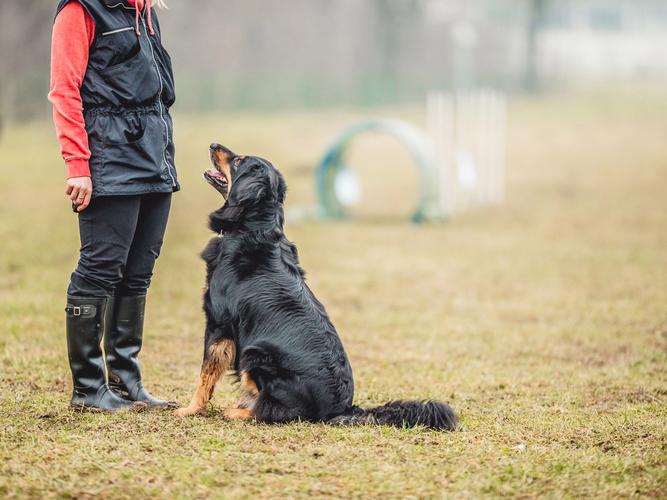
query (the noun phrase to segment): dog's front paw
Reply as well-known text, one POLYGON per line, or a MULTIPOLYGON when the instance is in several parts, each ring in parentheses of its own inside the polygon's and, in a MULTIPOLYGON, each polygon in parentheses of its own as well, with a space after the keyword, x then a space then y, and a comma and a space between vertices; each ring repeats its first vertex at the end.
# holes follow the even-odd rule
POLYGON ((187 406, 189 407, 183 407, 178 409, 174 411, 174 415, 180 417, 187 417, 203 413, 203 409, 191 406, 187 406))

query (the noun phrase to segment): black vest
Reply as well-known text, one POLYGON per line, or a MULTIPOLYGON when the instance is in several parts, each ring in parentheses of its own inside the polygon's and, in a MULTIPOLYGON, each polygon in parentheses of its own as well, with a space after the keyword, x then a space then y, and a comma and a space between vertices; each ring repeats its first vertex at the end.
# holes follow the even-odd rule
POLYGON ((141 13, 139 36, 135 31, 135 8, 122 0, 60 0, 57 13, 70 1, 78 1, 95 21, 95 37, 89 52, 88 66, 80 91, 83 103, 84 116, 91 154, 90 165, 93 184, 93 196, 138 194, 177 191, 179 187, 174 162, 173 127, 169 109, 175 100, 174 83, 170 57, 162 45, 159 25, 155 11, 151 12, 155 25, 155 36, 150 34, 145 22, 146 8, 141 13))

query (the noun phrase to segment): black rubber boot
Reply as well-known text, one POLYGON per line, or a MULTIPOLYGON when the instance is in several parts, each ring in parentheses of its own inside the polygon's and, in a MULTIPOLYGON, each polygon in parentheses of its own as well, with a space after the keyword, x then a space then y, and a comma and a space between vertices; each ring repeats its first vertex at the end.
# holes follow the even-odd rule
POLYGON ((105 312, 108 298, 69 297, 66 309, 66 326, 69 362, 73 380, 73 393, 70 405, 73 408, 81 410, 115 412, 125 410, 146 408, 146 405, 139 405, 115 395, 106 382, 101 344, 105 312))
POLYGON ((113 310, 109 317, 109 321, 104 340, 106 359, 110 386, 115 393, 130 401, 144 402, 150 408, 176 408, 176 403, 158 399, 154 397, 143 387, 139 363, 137 357, 142 347, 144 315, 146 296, 127 297, 117 296, 114 300, 113 310))

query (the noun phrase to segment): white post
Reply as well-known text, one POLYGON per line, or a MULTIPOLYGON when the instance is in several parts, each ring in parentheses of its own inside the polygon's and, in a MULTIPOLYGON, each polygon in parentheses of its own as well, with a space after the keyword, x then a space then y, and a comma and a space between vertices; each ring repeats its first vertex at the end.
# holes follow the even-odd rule
POLYGON ((506 96, 498 94, 498 116, 496 125, 497 127, 497 151, 495 152, 498 161, 497 172, 497 177, 496 203, 501 204, 505 202, 506 176, 507 150, 507 129, 508 125, 507 104, 507 100, 506 96))
POLYGON ((505 197, 506 129, 507 116, 505 95, 487 88, 479 91, 459 91, 454 94, 442 91, 431 91, 427 97, 427 131, 432 140, 435 152, 434 177, 437 181, 439 212, 445 216, 451 216, 474 207, 503 203, 505 197))
POLYGON ((438 184, 438 204, 440 212, 445 216, 452 216, 453 187, 452 182, 454 178, 452 174, 454 142, 453 137, 453 113, 451 96, 445 92, 435 91, 429 93, 427 104, 427 128, 429 135, 432 139, 435 151, 435 173, 434 178, 438 184))

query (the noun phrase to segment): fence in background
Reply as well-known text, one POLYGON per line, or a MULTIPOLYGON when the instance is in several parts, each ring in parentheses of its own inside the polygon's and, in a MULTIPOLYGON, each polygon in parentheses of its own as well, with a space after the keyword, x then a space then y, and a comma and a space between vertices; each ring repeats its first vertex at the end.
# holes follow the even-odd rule
POLYGON ((457 91, 456 93, 433 91, 427 96, 427 132, 434 145, 434 173, 438 186, 438 207, 441 216, 449 217, 473 208, 503 203, 505 196, 506 139, 507 131, 507 108, 506 97, 501 93, 493 90, 457 91))

